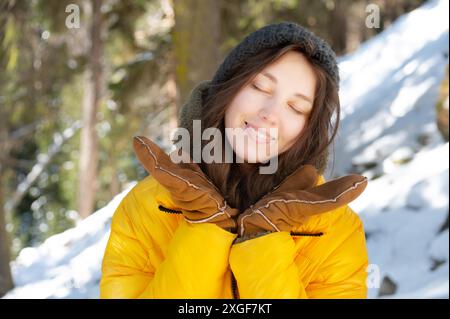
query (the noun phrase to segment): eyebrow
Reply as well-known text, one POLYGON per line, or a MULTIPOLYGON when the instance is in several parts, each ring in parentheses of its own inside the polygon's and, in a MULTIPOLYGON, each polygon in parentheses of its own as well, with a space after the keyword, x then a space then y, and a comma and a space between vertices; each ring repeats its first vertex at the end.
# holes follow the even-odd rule
MULTIPOLYGON (((313 103, 312 99, 305 95, 301 93, 296 93, 295 96, 303 99, 312 104, 314 104, 313 103)), ((277 79, 271 74, 267 72, 260 73, 273 81, 274 83, 278 83, 277 79)))

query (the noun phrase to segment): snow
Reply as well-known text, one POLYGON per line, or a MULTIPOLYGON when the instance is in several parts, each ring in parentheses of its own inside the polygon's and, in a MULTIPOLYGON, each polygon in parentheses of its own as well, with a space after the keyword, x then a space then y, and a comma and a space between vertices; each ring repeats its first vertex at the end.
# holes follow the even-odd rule
MULTIPOLYGON (((366 42, 354 53, 340 58, 342 119, 340 131, 334 148, 336 159, 333 174, 327 171, 328 177, 346 174, 358 168, 363 175, 371 178, 365 192, 350 205, 362 218, 367 236, 370 265, 378 266, 380 281, 386 276, 394 282, 397 288, 394 294, 382 298, 449 298, 448 227, 444 232, 439 232, 448 215, 449 171, 449 146, 441 137, 437 129, 435 108, 440 84, 448 61, 449 1, 430 1, 418 9, 399 18, 392 26, 376 37, 366 42)), ((379 298, 380 287, 369 288, 369 298, 379 298)))
MULTIPOLYGON (((334 149, 335 155, 333 177, 358 170, 370 179, 365 192, 349 205, 360 215, 365 227, 371 269, 377 269, 377 285, 369 286, 369 298, 379 298, 381 280, 387 275, 397 286, 396 292, 381 298, 449 298, 449 229, 440 230, 448 215, 449 195, 449 145, 440 136, 435 123, 435 106, 440 85, 448 59, 448 45, 449 5, 447 0, 428 2, 412 12, 401 17, 382 33, 361 45, 357 51, 340 59, 342 119, 334 149)), ((119 202, 134 185, 130 185, 125 191, 118 195, 106 206, 73 228, 52 237, 39 246, 23 249, 16 260, 11 263, 16 288, 7 294, 4 298, 98 298, 101 272, 101 261, 109 234, 111 218, 119 202)), ((333 175, 326 172, 328 179, 333 175)))
MULTIPOLYGON (((448 298, 448 252, 449 248, 448 235, 448 229, 439 234, 440 229, 446 219, 448 211, 448 166, 449 143, 444 143, 430 150, 418 152, 413 160, 390 174, 369 182, 366 191, 355 201, 351 205, 361 216, 368 239, 367 243, 370 263, 378 266, 380 271, 381 279, 386 275, 395 282, 398 288, 393 298, 418 297, 448 298), (433 259, 445 262, 436 269, 432 272, 433 259), (447 283, 447 290, 443 289, 442 283, 447 283), (430 282, 435 282, 438 287, 430 286, 430 282), (423 289, 423 294, 412 294, 423 289)), ((373 298, 378 296, 378 288, 370 288, 368 296, 373 298)))
POLYGON ((335 151, 336 155, 335 170, 340 173, 351 170, 351 163, 348 159, 358 157, 357 162, 373 162, 380 163, 400 147, 407 147, 415 152, 421 147, 419 140, 421 136, 435 138, 439 135, 435 123, 436 116, 434 107, 437 100, 440 81, 444 78, 445 67, 448 62, 448 45, 449 5, 448 1, 430 1, 420 8, 398 18, 392 26, 377 36, 362 44, 356 52, 338 59, 341 78, 341 90, 342 120, 336 143, 335 151))
POLYGON ((99 298, 99 284, 101 276, 101 262, 110 232, 111 219, 113 214, 120 202, 136 183, 131 183, 123 192, 118 195, 107 205, 84 220, 78 222, 74 228, 48 238, 43 244, 37 247, 29 247, 22 250, 16 260, 11 263, 13 277, 16 287, 3 298, 99 298))

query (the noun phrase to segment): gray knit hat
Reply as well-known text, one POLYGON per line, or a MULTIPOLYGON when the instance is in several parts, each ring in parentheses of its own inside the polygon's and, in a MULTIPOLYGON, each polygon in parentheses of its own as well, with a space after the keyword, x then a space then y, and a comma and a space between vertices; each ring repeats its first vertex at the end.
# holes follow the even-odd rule
POLYGON ((278 47, 283 47, 290 44, 298 44, 302 52, 311 59, 318 63, 332 78, 339 89, 339 72, 335 53, 326 42, 307 29, 296 23, 292 22, 283 22, 281 23, 267 25, 255 31, 242 40, 228 55, 219 67, 214 76, 211 84, 215 85, 226 81, 231 78, 234 72, 240 68, 242 62, 266 49, 278 47))

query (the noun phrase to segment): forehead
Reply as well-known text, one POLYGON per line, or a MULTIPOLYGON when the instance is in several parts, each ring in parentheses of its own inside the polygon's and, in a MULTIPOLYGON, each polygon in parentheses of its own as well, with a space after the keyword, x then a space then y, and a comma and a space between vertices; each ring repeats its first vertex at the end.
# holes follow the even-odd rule
POLYGON ((255 76, 258 78, 266 79, 272 82, 281 89, 286 90, 290 93, 294 94, 298 93, 313 98, 314 96, 317 81, 314 69, 310 62, 300 52, 294 51, 289 51, 283 55, 278 59, 264 68, 264 69, 255 76))
POLYGON ((315 79, 314 69, 312 65, 302 53, 295 51, 289 51, 284 54, 276 60, 270 64, 266 66, 263 70, 268 71, 268 70, 282 74, 291 78, 298 79, 306 77, 311 78, 311 80, 315 79))

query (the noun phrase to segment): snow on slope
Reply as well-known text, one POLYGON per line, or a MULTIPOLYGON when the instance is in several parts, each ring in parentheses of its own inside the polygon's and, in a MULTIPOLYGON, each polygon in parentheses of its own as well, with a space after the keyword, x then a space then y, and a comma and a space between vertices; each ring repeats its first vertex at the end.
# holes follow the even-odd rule
MULTIPOLYGON (((336 160, 334 169, 340 175, 352 169, 351 163, 361 165, 375 163, 381 164, 391 156, 393 152, 402 149, 402 153, 395 154, 402 157, 407 153, 414 153, 422 147, 419 140, 426 136, 439 136, 435 123, 435 108, 440 82, 443 78, 448 57, 449 2, 444 0, 428 2, 418 9, 400 17, 384 32, 362 44, 360 48, 352 54, 342 57, 339 61, 341 81, 342 126, 339 131, 335 148, 336 160)), ((369 177, 382 173, 387 173, 386 169, 379 165, 373 170, 365 172, 369 177)))
MULTIPOLYGON (((396 293, 385 297, 404 298, 449 298, 449 229, 439 232, 448 214, 449 170, 449 143, 444 143, 419 152, 412 161, 389 174, 369 182, 366 191, 354 202, 350 206, 359 212, 364 224, 367 240, 370 264, 377 265, 381 281, 387 275, 398 287, 396 293), (434 270, 432 269, 436 261, 443 263, 434 270)), ((369 298, 379 297, 379 289, 375 288, 369 289, 369 298)))
MULTIPOLYGON (((340 59, 342 120, 335 150, 336 154, 333 175, 340 175, 357 170, 369 177, 380 177, 369 181, 366 191, 350 205, 363 219, 366 232, 370 263, 376 266, 381 280, 387 275, 397 286, 396 294, 385 296, 396 298, 449 298, 449 229, 440 230, 448 213, 448 190, 449 146, 440 137, 436 128, 434 106, 437 99, 438 88, 448 61, 448 0, 428 2, 420 8, 399 18, 390 28, 362 45, 356 52, 340 59), (398 166, 398 160, 406 164, 398 166), (357 166, 348 166, 351 161, 357 166)), ((98 298, 101 262, 108 237, 112 214, 121 200, 131 188, 130 186, 103 208, 73 228, 50 238, 39 247, 23 249, 12 265, 13 275, 16 286, 5 298, 98 298)), ((369 298, 379 297, 379 288, 369 288, 369 298)))
MULTIPOLYGON (((438 91, 448 60, 449 1, 429 1, 420 8, 399 18, 392 26, 379 35, 366 42, 354 53, 340 58, 342 118, 341 127, 334 149, 336 156, 333 177, 352 172, 358 172, 372 179, 363 195, 350 204, 363 220, 366 232, 370 263, 378 266, 380 281, 387 276, 397 287, 393 294, 382 297, 405 298, 449 298, 448 229, 439 232, 448 214, 448 174, 449 160, 448 145, 441 137, 437 129, 435 106, 438 99, 438 91)), ((377 287, 369 289, 369 297, 374 298, 381 294, 377 287)))
POLYGON ((12 264, 13 277, 16 287, 3 298, 99 298, 99 284, 101 276, 101 263, 109 236, 112 216, 120 202, 126 194, 137 183, 132 183, 120 194, 116 196, 110 203, 87 218, 79 222, 76 227, 51 237, 38 247, 30 247, 22 250, 16 260, 12 264))

